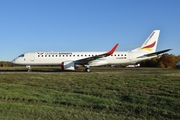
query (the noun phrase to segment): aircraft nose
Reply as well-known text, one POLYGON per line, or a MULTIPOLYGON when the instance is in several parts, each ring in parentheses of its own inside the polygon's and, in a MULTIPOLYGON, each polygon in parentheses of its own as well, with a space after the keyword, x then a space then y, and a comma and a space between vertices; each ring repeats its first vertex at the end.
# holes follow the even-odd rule
POLYGON ((10 62, 13 64, 15 64, 15 59, 10 62))

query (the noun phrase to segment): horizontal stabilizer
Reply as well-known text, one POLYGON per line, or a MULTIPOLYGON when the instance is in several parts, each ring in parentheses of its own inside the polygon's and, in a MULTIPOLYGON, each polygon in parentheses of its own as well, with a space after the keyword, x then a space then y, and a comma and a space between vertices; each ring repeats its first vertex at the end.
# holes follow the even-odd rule
POLYGON ((160 51, 159 51, 147 54, 144 55, 137 58, 148 57, 149 57, 162 54, 163 53, 167 52, 173 49, 168 49, 160 51))

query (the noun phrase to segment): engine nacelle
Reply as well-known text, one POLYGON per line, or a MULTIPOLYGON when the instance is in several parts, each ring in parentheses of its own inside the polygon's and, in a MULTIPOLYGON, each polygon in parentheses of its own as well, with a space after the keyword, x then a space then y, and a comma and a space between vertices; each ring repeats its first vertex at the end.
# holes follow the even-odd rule
POLYGON ((62 70, 75 70, 75 63, 72 61, 66 61, 61 63, 62 70))

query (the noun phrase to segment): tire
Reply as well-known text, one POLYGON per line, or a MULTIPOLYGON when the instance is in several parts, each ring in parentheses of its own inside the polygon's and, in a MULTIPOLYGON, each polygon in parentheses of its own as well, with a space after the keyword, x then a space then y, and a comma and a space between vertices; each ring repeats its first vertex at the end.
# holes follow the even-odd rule
POLYGON ((88 72, 88 73, 92 71, 88 68, 86 68, 86 72, 88 72))

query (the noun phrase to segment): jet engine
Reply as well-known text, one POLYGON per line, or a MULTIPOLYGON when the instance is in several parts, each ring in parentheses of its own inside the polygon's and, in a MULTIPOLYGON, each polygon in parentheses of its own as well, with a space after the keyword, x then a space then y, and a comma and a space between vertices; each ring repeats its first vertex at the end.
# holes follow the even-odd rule
POLYGON ((74 62, 72 61, 66 61, 61 63, 62 70, 75 70, 75 66, 76 67, 74 62))

